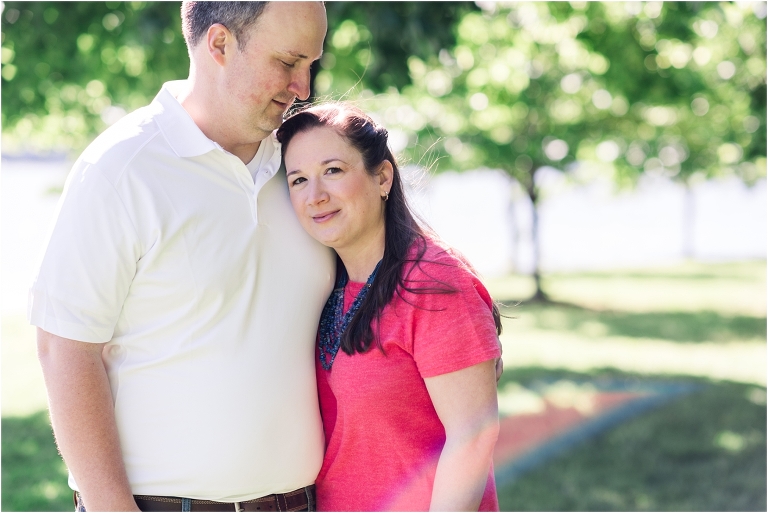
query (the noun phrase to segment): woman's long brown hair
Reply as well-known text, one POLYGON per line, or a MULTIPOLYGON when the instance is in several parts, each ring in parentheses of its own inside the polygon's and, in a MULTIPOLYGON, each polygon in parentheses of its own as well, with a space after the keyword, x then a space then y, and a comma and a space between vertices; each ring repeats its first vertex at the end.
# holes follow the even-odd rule
MULTIPOLYGON (((374 320, 378 321, 383 310, 396 293, 402 297, 402 291, 424 294, 431 293, 455 293, 455 289, 439 280, 417 287, 409 285, 408 276, 402 275, 406 264, 413 263, 410 269, 422 262, 427 248, 427 237, 424 230, 417 222, 407 202, 397 162, 388 146, 388 134, 386 129, 375 124, 371 118, 354 105, 331 103, 311 107, 300 111, 287 119, 277 131, 277 137, 282 146, 283 156, 287 151, 288 146, 295 135, 318 127, 328 127, 333 129, 354 147, 362 156, 366 171, 373 176, 383 160, 389 161, 393 168, 393 180, 388 199, 385 204, 385 246, 383 258, 377 275, 369 292, 341 338, 341 348, 346 354, 363 353, 369 350, 374 340, 381 346, 373 328, 374 320), (415 256, 409 257, 409 253, 415 245, 415 256)), ((494 302, 492 309, 497 334, 501 333, 500 312, 494 302)))

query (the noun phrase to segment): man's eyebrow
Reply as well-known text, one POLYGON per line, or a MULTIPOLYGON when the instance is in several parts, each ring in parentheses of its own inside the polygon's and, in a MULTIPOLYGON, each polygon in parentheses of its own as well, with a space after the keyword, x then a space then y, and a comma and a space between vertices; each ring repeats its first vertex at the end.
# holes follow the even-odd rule
POLYGON ((290 55, 290 56, 295 57, 301 59, 308 59, 308 56, 305 55, 294 51, 284 51, 283 53, 290 55))
MULTIPOLYGON (((306 55, 295 51, 286 50, 286 51, 281 52, 292 57, 299 59, 308 59, 310 58, 306 55)), ((321 55, 316 59, 312 62, 319 61, 322 56, 322 52, 321 55)))

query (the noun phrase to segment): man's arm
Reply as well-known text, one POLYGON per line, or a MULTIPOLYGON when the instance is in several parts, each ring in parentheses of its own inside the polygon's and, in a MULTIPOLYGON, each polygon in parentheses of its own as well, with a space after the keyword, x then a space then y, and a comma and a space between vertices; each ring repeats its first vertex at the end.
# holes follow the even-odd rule
POLYGON ((88 511, 139 511, 133 498, 122 457, 110 387, 102 356, 104 344, 88 343, 62 338, 38 328, 37 333, 38 358, 41 364, 48 394, 50 414, 58 448, 77 483, 88 511))

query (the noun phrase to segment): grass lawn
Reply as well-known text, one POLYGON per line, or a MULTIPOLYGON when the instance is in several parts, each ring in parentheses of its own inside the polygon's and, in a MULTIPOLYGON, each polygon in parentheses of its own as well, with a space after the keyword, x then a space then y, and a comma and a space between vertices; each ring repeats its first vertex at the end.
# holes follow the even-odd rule
MULTIPOLYGON (((511 484, 499 483, 498 494, 502 511, 766 511, 766 388, 747 384, 665 376, 659 379, 701 384, 700 390, 622 424, 527 473, 511 484)), ((535 368, 521 369, 513 379, 525 384, 538 380, 570 379, 577 380, 599 377, 648 379, 649 377, 609 371, 586 374, 535 368)))
POLYGON ((524 386, 537 380, 586 379, 605 375, 618 378, 673 380, 705 385, 701 390, 626 422, 548 462, 510 484, 499 483, 500 506, 506 511, 766 511, 766 265, 760 261, 725 264, 688 263, 659 269, 550 275, 544 279, 544 288, 556 302, 550 305, 515 303, 534 292, 531 278, 515 276, 489 282, 490 293, 507 304, 503 338, 506 371, 500 389, 510 380, 524 386))
POLYGON ((630 372, 653 374, 686 375, 766 385, 766 266, 764 261, 725 264, 689 263, 658 269, 591 273, 550 275, 543 280, 545 289, 555 304, 517 302, 533 293, 533 281, 528 277, 512 276, 487 283, 492 296, 506 304, 502 340, 507 368, 538 366, 588 372, 608 367, 630 372))
MULTIPOLYGON (((556 303, 549 305, 523 303, 503 309, 505 330, 502 336, 506 371, 500 387, 512 382, 525 386, 537 380, 582 379, 605 375, 619 378, 671 380, 702 384, 702 389, 624 423, 546 463, 511 483, 498 483, 502 509, 523 511, 644 510, 710 511, 717 510, 766 511, 766 262, 760 261, 729 264, 688 263, 660 269, 549 275, 543 284, 556 303)), ((66 485, 66 470, 58 457, 44 409, 44 387, 34 354, 34 333, 19 316, 2 318, 2 511, 72 511, 71 494, 66 485)), ((488 281, 492 296, 511 305, 532 295, 532 281, 528 277, 513 276, 488 281)))
POLYGON ((0 508, 4 511, 74 511, 72 492, 67 485, 67 470, 57 451, 46 411, 23 417, 2 417, 2 501, 0 508))

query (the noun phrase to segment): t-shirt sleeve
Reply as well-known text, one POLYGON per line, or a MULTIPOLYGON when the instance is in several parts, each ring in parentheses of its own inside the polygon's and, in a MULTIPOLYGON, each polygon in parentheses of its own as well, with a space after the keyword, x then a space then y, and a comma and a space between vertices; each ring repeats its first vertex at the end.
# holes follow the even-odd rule
POLYGON ((78 161, 70 174, 34 281, 29 294, 28 319, 31 324, 60 337, 86 342, 107 342, 111 339, 123 305, 135 273, 140 252, 136 230, 115 187, 93 166, 78 161))
POLYGON ((492 313, 492 299, 478 278, 465 268, 455 265, 444 265, 439 263, 421 262, 421 266, 426 276, 419 279, 421 287, 442 287, 439 282, 428 283, 434 278, 455 289, 454 293, 419 293, 407 294, 407 299, 415 304, 412 313, 412 354, 421 375, 426 378, 457 371, 500 356, 501 350, 492 313))

